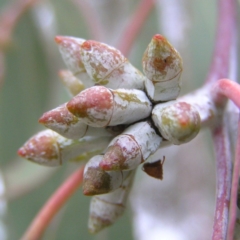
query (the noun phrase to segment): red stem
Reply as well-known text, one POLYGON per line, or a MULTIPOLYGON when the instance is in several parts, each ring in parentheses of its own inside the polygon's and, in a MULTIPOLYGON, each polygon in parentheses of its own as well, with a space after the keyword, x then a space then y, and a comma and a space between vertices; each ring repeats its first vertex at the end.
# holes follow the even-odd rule
POLYGON ((235 20, 235 15, 236 15, 235 11, 236 7, 235 4, 235 0, 219 0, 218 9, 219 7, 218 14, 218 23, 216 37, 215 46, 212 60, 206 83, 212 83, 216 81, 221 78, 227 78, 229 72, 230 52, 231 46, 233 43, 234 34, 235 20))
POLYGON ((226 98, 227 98, 233 101, 238 108, 240 108, 240 86, 239 84, 228 79, 220 79, 214 84, 212 88, 213 92, 214 101, 218 104, 225 102, 226 98))
POLYGON ((141 0, 141 1, 138 6, 129 23, 126 27, 122 34, 122 36, 118 44, 117 45, 117 49, 118 49, 126 56, 129 52, 134 42, 141 30, 143 26, 143 25, 150 13, 153 8, 155 1, 153 0, 141 0))
POLYGON ((227 225, 228 221, 230 196, 231 186, 232 167, 231 160, 231 155, 230 157, 231 152, 229 144, 229 138, 225 128, 221 126, 213 131, 213 136, 217 162, 216 160, 217 174, 217 190, 215 215, 214 219, 213 234, 212 239, 215 240, 226 239, 227 233, 227 225))
POLYGON ((236 147, 236 151, 235 156, 233 177, 232 184, 231 197, 230 212, 230 216, 228 234, 228 238, 226 238, 230 240, 233 239, 234 235, 234 230, 236 221, 237 209, 237 204, 236 206, 237 201, 238 185, 239 181, 240 163, 240 120, 239 118, 238 125, 238 138, 236 147))
POLYGON ((40 239, 44 231, 47 227, 49 223, 59 210, 70 197, 78 190, 81 183, 82 183, 83 177, 83 173, 84 167, 82 166, 67 179, 56 191, 43 207, 33 221, 21 239, 22 240, 36 240, 40 239))
MULTIPOLYGON (((215 215, 214 219, 213 234, 212 239, 217 240, 222 239, 226 239, 227 233, 227 229, 229 209, 229 200, 231 188, 231 169, 232 165, 231 160, 231 150, 229 146, 230 141, 227 133, 226 126, 222 124, 222 125, 213 130, 213 137, 215 148, 216 157, 217 179, 217 190, 215 215)), ((230 61, 230 54, 231 46, 234 42, 235 14, 235 0, 219 0, 218 22, 215 46, 213 58, 208 76, 206 82, 208 84, 213 83, 218 81, 218 79, 228 77, 229 73, 230 61)))

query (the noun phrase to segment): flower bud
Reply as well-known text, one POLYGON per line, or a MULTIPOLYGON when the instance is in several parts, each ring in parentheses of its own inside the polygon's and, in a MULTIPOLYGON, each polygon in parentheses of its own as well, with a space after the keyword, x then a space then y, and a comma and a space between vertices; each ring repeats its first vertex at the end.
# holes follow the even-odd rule
POLYGON ((182 70, 182 60, 178 52, 174 48, 167 40, 166 38, 158 34, 153 37, 144 54, 142 60, 143 66, 143 70, 148 79, 145 82, 145 88, 149 97, 155 102, 162 101, 167 101, 171 100, 176 99, 179 94, 180 90, 180 78, 182 70))
POLYGON ((66 106, 66 104, 64 104, 43 114, 43 116, 38 121, 46 127, 55 131, 61 135, 67 138, 72 139, 77 139, 81 138, 85 136, 96 136, 94 137, 101 136, 114 136, 115 134, 104 128, 100 128, 96 130, 96 128, 91 127, 82 122, 79 118, 75 116, 70 112, 68 110, 66 106))
POLYGON ((124 57, 120 51, 106 44, 95 41, 89 40, 84 42, 81 46, 81 55, 82 61, 89 76, 93 79, 96 84, 105 86, 114 89, 118 88, 135 89, 144 89, 144 82, 145 78, 142 73, 130 64, 128 60, 124 57))
POLYGON ((75 76, 80 79, 83 83, 85 87, 89 87, 94 85, 93 81, 91 79, 87 73, 85 69, 84 65, 82 61, 80 51, 81 53, 81 49, 82 43, 86 40, 79 38, 64 36, 57 36, 56 35, 55 40, 59 47, 59 50, 65 63, 68 68, 73 74, 75 76))
POLYGON ((76 116, 82 119, 81 121, 91 126, 96 127, 112 126, 122 124, 128 124, 139 120, 148 117, 150 114, 152 109, 152 105, 143 91, 134 89, 133 90, 127 89, 122 89, 112 90, 102 86, 94 86, 83 91, 72 99, 67 105, 68 110, 76 116))
POLYGON ((103 155, 97 155, 90 159, 86 165, 84 170, 83 187, 83 191, 84 195, 89 195, 87 196, 102 194, 110 192, 120 187, 122 184, 125 178, 129 175, 130 171, 121 172, 123 171, 113 171, 109 172, 101 170, 98 164, 102 161, 103 155))
POLYGON ((48 166, 60 166, 64 162, 72 160, 76 161, 82 159, 82 155, 88 157, 92 155, 87 153, 95 152, 93 154, 98 154, 108 145, 110 138, 108 137, 90 138, 90 137, 77 140, 73 140, 67 139, 63 137, 57 133, 49 129, 40 132, 35 135, 31 138, 18 150, 18 154, 22 157, 27 159, 38 164, 48 166))
POLYGON ((69 71, 67 70, 61 70, 60 72, 59 70, 59 75, 62 81, 62 82, 69 92, 71 96, 74 96, 81 92, 85 88, 82 82, 69 71))
POLYGON ((124 181, 121 187, 114 191, 110 193, 94 196, 91 201, 90 208, 90 214, 88 224, 89 231, 92 233, 96 233, 100 231, 104 228, 114 223, 123 213, 125 209, 126 201, 131 187, 134 174, 135 171, 130 171, 132 172, 128 176, 124 181))
POLYGON ((184 102, 169 102, 164 104, 157 104, 154 108, 152 114, 152 118, 155 125, 161 133, 162 137, 168 140, 172 143, 176 145, 182 144, 187 142, 193 139, 198 133, 200 129, 201 125, 201 121, 200 116, 198 112, 195 107, 188 103, 184 102))
POLYGON ((114 138, 110 143, 106 151, 102 160, 99 165, 102 169, 106 171, 117 170, 125 170, 134 169, 143 162, 152 154, 159 148, 162 139, 158 136, 153 128, 149 122, 141 122, 133 124, 129 127, 120 135, 114 138))

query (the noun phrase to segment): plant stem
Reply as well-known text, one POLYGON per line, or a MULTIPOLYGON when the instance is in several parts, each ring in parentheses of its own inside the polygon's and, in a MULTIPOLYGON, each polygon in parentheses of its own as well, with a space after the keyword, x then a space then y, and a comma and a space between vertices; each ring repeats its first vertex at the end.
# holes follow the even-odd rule
POLYGON ((129 23, 126 27, 122 34, 122 36, 118 44, 117 45, 117 49, 118 49, 126 56, 129 52, 134 42, 142 28, 144 23, 151 12, 153 8, 155 1, 153 0, 141 0, 134 14, 133 14, 129 23))
POLYGON ((83 173, 84 167, 82 166, 67 179, 56 191, 43 207, 33 221, 21 239, 22 240, 39 240, 42 235, 44 231, 47 227, 49 223, 59 210, 70 197, 78 190, 81 183, 82 183, 83 177, 83 173))
POLYGON ((235 155, 234 168, 232 184, 231 197, 230 212, 230 216, 228 234, 228 238, 226 238, 230 240, 233 239, 234 234, 235 222, 236 222, 237 204, 236 206, 237 201, 238 185, 239 181, 240 163, 240 119, 239 117, 238 126, 238 138, 237 142, 235 155))
POLYGON ((232 100, 237 107, 240 108, 240 86, 239 84, 228 79, 220 79, 214 84, 212 88, 214 97, 214 101, 218 104, 226 101, 226 98, 232 100))
POLYGON ((219 79, 228 77, 229 69, 230 55, 231 45, 233 44, 234 32, 235 23, 236 17, 235 19, 236 11, 235 0, 219 0, 218 9, 218 21, 215 45, 213 56, 209 72, 205 83, 211 83, 215 82, 219 79))
MULTIPOLYGON (((217 240, 222 239, 226 239, 227 233, 227 228, 229 209, 229 202, 231 187, 231 174, 232 169, 231 156, 231 150, 229 146, 230 142, 226 127, 223 123, 212 131, 215 148, 215 153, 217 173, 217 188, 216 205, 212 239, 217 240)), ((235 0, 219 0, 218 18, 218 22, 215 46, 213 57, 210 69, 206 80, 206 84, 211 84, 218 81, 218 79, 224 78, 228 77, 229 73, 230 65, 230 54, 231 46, 234 42, 235 14, 236 5, 235 7, 235 0)), ((219 91, 221 92, 219 87, 219 91)))
POLYGON ((229 211, 230 194, 231 188, 232 165, 231 162, 231 152, 229 144, 229 138, 226 129, 221 126, 213 131, 213 136, 215 148, 216 155, 217 179, 217 190, 215 215, 214 219, 213 234, 212 239, 215 240, 226 239, 227 231, 227 227, 229 211))

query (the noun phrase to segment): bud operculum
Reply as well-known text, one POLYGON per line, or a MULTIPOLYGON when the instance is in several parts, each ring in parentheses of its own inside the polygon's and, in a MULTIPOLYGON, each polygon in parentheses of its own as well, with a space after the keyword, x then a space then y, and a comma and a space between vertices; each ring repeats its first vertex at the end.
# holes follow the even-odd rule
POLYGON ((177 102, 175 103, 158 104, 154 108, 152 114, 153 121, 163 137, 164 138, 177 145, 188 142, 194 138, 198 133, 200 129, 201 123, 200 115, 196 109, 191 105, 185 102, 177 102))

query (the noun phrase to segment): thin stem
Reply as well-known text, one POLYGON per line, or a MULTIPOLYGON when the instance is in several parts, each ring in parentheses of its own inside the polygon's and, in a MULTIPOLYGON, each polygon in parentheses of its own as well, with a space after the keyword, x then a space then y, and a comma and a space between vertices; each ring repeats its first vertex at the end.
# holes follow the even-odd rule
POLYGON ((138 6, 129 23, 126 27, 122 34, 122 36, 118 44, 117 43, 117 48, 126 56, 129 52, 132 47, 133 44, 143 26, 144 23, 151 12, 153 8, 155 1, 153 0, 141 0, 141 1, 138 6))
POLYGON ((240 164, 240 120, 239 118, 238 125, 238 138, 236 148, 235 159, 234 164, 234 168, 232 184, 231 197, 230 212, 230 216, 228 234, 228 238, 226 238, 230 240, 233 239, 237 212, 237 202, 238 184, 239 180, 240 164))
POLYGON ((232 171, 231 156, 231 152, 229 144, 229 137, 225 128, 221 126, 213 131, 213 136, 217 162, 216 160, 217 170, 217 190, 215 215, 214 220, 213 233, 212 240, 226 239, 227 233, 227 227, 229 211, 230 194, 231 188, 231 179, 232 171))
POLYGON ((233 101, 236 105, 236 106, 240 108, 240 86, 239 84, 228 79, 220 79, 214 84, 212 88, 214 97, 214 101, 218 104, 225 102, 226 98, 227 98, 233 101))
POLYGON ((82 166, 67 179, 57 190, 43 207, 33 221, 21 239, 22 240, 39 240, 42 235, 44 231, 47 227, 49 223, 59 210, 70 197, 78 190, 81 183, 82 183, 83 177, 83 173, 84 167, 82 166))
MULTIPOLYGON (((226 126, 222 124, 213 130, 213 137, 215 148, 217 175, 217 187, 216 206, 214 219, 213 232, 212 239, 217 240, 222 239, 226 239, 227 233, 227 228, 229 209, 229 202, 231 187, 231 153, 229 145, 230 143, 229 137, 227 133, 226 126)), ((211 84, 215 82, 219 79, 228 77, 229 73, 230 65, 230 54, 231 46, 234 42, 235 16, 235 11, 236 7, 235 4, 235 0, 219 0, 218 11, 218 22, 215 46, 214 52, 211 65, 206 82, 207 84, 211 84)))
POLYGON ((219 79, 228 77, 231 45, 233 44, 234 33, 236 9, 235 0, 219 0, 218 20, 218 24, 217 29, 215 45, 212 61, 206 82, 207 83, 211 83, 215 82, 219 79))

